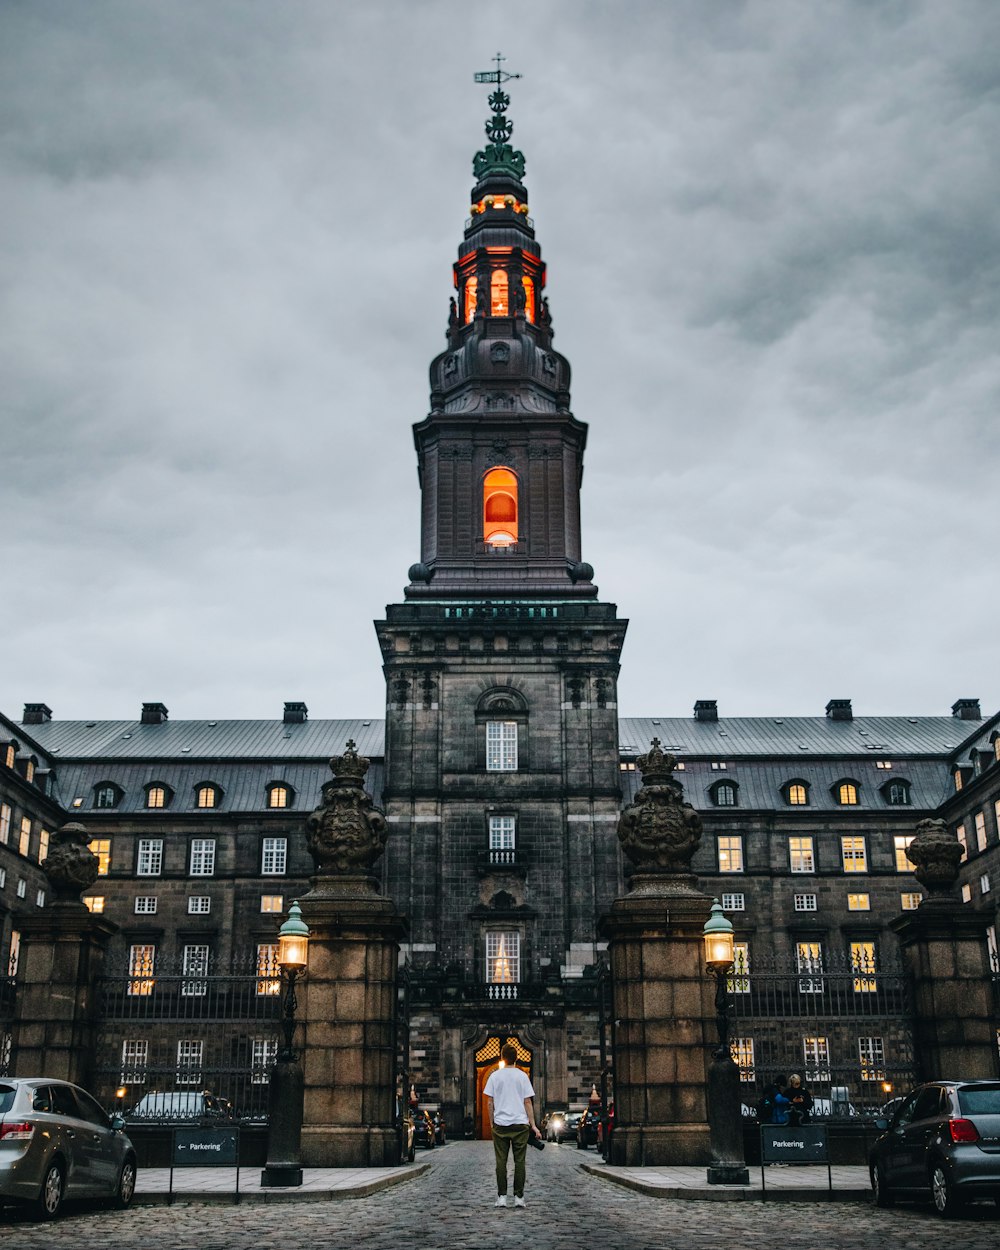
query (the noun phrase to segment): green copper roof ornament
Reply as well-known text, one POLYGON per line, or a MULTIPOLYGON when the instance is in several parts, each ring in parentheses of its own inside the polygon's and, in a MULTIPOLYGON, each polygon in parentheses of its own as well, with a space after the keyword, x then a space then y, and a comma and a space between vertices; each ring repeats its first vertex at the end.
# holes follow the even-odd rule
POLYGON ((502 70, 501 63, 506 59, 498 52, 495 57, 496 69, 491 71, 477 72, 474 76, 476 83, 492 82, 496 87, 489 97, 489 103, 494 115, 485 121, 486 133, 491 142, 474 156, 473 167, 475 177, 480 180, 492 173, 507 174, 519 180, 524 177, 525 159, 521 152, 513 149, 509 142, 513 129, 513 124, 505 114, 510 102, 510 96, 502 90, 502 84, 507 81, 520 78, 521 74, 513 74, 502 70))

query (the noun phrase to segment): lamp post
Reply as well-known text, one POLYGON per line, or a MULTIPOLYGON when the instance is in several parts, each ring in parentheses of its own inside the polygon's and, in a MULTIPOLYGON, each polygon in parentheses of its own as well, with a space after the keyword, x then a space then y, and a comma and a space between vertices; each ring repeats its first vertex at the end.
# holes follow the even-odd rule
POLYGON ((739 1071, 731 1056, 729 1040, 729 995, 728 978, 734 967, 735 957, 733 926, 724 914, 718 899, 714 899, 709 917, 703 929, 706 967, 716 980, 715 1002, 718 1048, 714 1050, 708 1072, 708 1121, 712 1161, 707 1171, 708 1184, 750 1184, 744 1154, 739 1071))
POLYGON ((295 988, 296 978, 307 968, 309 929, 302 917, 298 902, 292 901, 287 918, 279 929, 277 962, 286 987, 282 1008, 283 1044, 271 1073, 268 1102, 269 1106, 268 1150, 267 1161, 261 1175, 261 1187, 293 1187, 302 1185, 301 1149, 304 1079, 293 1044, 297 1003, 295 988))

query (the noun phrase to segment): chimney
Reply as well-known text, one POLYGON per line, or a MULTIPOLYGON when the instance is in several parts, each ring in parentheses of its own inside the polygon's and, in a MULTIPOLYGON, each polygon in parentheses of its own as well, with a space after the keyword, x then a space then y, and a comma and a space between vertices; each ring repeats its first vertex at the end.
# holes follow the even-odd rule
POLYGON ((289 702, 285 701, 284 707, 283 722, 287 724, 298 724, 307 722, 308 712, 307 705, 303 702, 289 702))
POLYGON ((982 716, 979 698, 962 698, 955 701, 951 708, 952 716, 962 720, 981 720, 982 716))
POLYGON ((827 703, 825 711, 827 718, 836 721, 852 721, 853 717, 852 704, 850 699, 832 699, 827 703))
POLYGON ((694 707, 694 717, 696 721, 714 722, 718 721, 718 709, 716 700, 696 700, 694 707))
POLYGON ((25 724, 41 724, 50 722, 52 718, 52 710, 44 703, 27 703, 24 705, 22 722, 25 724))
POLYGON ((145 702, 142 707, 141 724, 158 724, 165 723, 168 718, 168 709, 161 703, 145 702))

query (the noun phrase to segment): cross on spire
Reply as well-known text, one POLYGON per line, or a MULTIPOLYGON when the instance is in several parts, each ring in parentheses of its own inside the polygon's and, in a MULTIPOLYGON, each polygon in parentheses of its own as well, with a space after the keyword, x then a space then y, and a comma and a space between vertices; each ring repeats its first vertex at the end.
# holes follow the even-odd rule
POLYGON ((500 64, 507 59, 498 52, 492 59, 496 61, 496 70, 476 72, 474 76, 474 81, 479 83, 494 82, 499 90, 502 83, 513 79, 520 79, 522 74, 503 71, 500 64))

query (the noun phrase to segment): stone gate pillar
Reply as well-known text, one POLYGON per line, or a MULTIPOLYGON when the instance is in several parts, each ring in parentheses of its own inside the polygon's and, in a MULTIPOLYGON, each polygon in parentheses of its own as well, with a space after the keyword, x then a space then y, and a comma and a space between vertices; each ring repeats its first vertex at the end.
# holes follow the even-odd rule
POLYGON ((300 984, 304 1093, 301 1162, 308 1167, 397 1165, 401 1160, 396 1118, 396 995, 399 942, 406 929, 391 900, 382 895, 370 870, 384 849, 388 824, 361 785, 370 761, 357 755, 353 742, 348 742, 344 755, 330 760, 335 779, 324 785, 322 803, 307 820, 307 836, 316 867, 311 891, 300 899, 301 912, 310 929, 308 976, 300 984))
POLYGON ((638 760, 644 783, 633 804, 622 813, 618 833, 625 853, 637 867, 627 894, 617 899, 599 925, 608 942, 611 972, 616 1124, 611 1139, 611 1163, 630 1166, 706 1165, 711 1161, 707 1105, 707 1059, 714 988, 705 971, 703 933, 711 901, 697 889, 689 864, 701 836, 701 821, 694 809, 683 801, 682 787, 672 776, 674 758, 664 754, 655 738, 649 753, 638 760))
POLYGON ((963 847, 942 820, 926 819, 917 824, 917 833, 907 851, 917 879, 928 892, 916 911, 902 914, 890 923, 898 937, 914 991, 914 1039, 918 1080, 935 1080, 957 1073, 969 1078, 997 1078, 1000 1074, 997 1049, 992 977, 986 935, 992 917, 963 906, 955 891, 963 847))
POLYGON ((45 1075, 89 1087, 94 1069, 97 1020, 96 986, 100 974, 108 941, 118 927, 101 916, 92 915, 80 900, 80 894, 98 878, 98 860, 87 847, 89 837, 83 824, 67 823, 53 833, 43 869, 49 881, 52 903, 38 914, 20 920, 21 944, 19 962, 14 1049, 15 1072, 25 1075, 45 1075))

